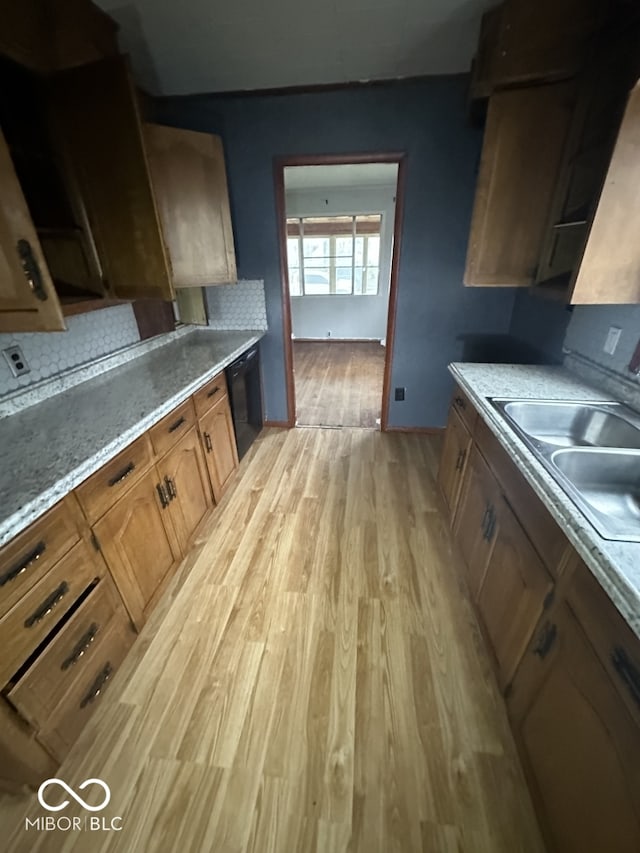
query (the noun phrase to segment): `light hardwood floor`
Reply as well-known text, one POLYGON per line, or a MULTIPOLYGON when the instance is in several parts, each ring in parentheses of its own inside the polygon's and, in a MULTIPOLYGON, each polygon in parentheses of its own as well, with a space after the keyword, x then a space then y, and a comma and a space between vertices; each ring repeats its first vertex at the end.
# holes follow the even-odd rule
MULTIPOLYGON (((44 814, 32 794, 21 801, 4 797, 0 805, 3 846, 10 851, 211 851, 217 853, 385 853, 419 851, 430 853, 540 853, 543 849, 501 701, 466 592, 461 585, 447 527, 441 517, 434 479, 440 440, 430 436, 382 434, 368 429, 267 431, 244 459, 236 483, 200 534, 197 548, 153 615, 58 775, 75 788, 86 778, 99 777, 111 786, 112 800, 100 817, 123 816, 121 832, 40 832, 24 829, 25 810, 31 819, 44 814)), ((61 815, 86 815, 73 801, 61 815)))
POLYGON ((330 342, 318 341, 293 341, 297 423, 303 425, 375 428, 381 413, 385 350, 378 342, 343 342, 335 340, 330 342))

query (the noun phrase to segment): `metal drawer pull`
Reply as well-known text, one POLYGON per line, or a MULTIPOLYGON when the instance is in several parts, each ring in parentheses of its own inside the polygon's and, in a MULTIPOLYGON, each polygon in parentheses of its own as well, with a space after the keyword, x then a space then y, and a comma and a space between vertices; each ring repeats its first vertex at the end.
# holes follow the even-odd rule
POLYGON ((455 398, 455 402, 457 406, 463 409, 467 407, 466 406, 464 399, 460 396, 456 396, 455 398))
POLYGON ((212 452, 213 448, 210 434, 206 431, 203 435, 205 442, 205 446, 208 453, 212 452))
POLYGON ((640 706, 640 673, 627 654, 624 648, 620 646, 615 646, 611 655, 611 661, 618 674, 626 686, 636 704, 640 706))
POLYGON ((185 418, 186 417, 182 416, 181 417, 168 427, 168 432, 171 433, 178 429, 181 426, 185 423, 185 418))
POLYGON ((112 479, 108 481, 108 486, 112 487, 116 485, 126 479, 135 469, 135 464, 131 461, 119 474, 115 475, 112 479))
POLYGON ((24 627, 29 628, 36 624, 49 615, 59 602, 62 600, 69 590, 68 582, 63 581, 60 585, 42 604, 32 615, 25 620, 24 627))
POLYGON ((48 293, 44 286, 41 272, 29 241, 25 239, 21 239, 17 241, 17 249, 23 271, 31 290, 37 299, 45 302, 48 298, 48 293))
POLYGON ((88 692, 82 700, 80 704, 80 708, 83 709, 94 701, 101 693, 106 683, 113 673, 113 669, 109 661, 98 676, 88 692))
POLYGON ((169 505, 169 499, 162 484, 157 484, 156 487, 160 500, 163 509, 169 505))
POLYGON ((546 622, 539 635, 536 643, 532 651, 542 659, 544 659, 550 651, 555 642, 557 634, 557 627, 554 623, 546 622))
POLYGON ((77 663, 89 648, 94 641, 99 630, 98 624, 94 622, 90 626, 86 633, 80 639, 69 656, 65 659, 61 665, 61 670, 66 670, 77 663))
POLYGON ((214 387, 214 388, 207 393, 207 397, 209 398, 214 396, 220 389, 219 385, 214 387))
POLYGON ((169 496, 169 500, 172 500, 177 497, 177 490, 173 479, 167 475, 165 478, 165 483, 169 496))
POLYGON ((31 553, 30 553, 0 577, 0 587, 13 580, 25 571, 42 556, 46 549, 46 542, 40 541, 31 553))

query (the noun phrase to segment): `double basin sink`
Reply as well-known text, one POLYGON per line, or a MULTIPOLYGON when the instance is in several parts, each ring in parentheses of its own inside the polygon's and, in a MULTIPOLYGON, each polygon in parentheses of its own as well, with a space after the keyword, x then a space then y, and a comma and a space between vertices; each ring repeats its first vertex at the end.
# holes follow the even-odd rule
POLYGON ((622 404, 614 402, 587 402, 541 401, 494 398, 491 402, 506 421, 536 456, 604 539, 640 542, 640 416, 622 404))

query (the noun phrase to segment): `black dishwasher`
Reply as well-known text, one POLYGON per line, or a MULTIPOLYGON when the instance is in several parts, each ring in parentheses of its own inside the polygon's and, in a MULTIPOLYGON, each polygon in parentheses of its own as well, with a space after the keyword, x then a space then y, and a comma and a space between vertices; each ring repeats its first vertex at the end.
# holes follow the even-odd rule
POLYGON ((263 425, 260 374, 260 367, 259 346, 255 345, 227 367, 226 374, 239 459, 243 457, 261 430, 263 425))

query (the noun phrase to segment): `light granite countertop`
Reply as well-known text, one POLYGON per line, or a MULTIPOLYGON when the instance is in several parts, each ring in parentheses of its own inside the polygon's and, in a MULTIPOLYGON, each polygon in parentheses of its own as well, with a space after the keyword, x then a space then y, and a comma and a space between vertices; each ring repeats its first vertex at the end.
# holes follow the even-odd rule
POLYGON ((612 541, 602 538, 535 456, 494 408, 488 398, 497 397, 510 397, 526 399, 601 401, 615 399, 612 395, 592 384, 588 384, 564 368, 539 366, 454 363, 448 369, 478 409, 482 418, 500 441, 567 536, 570 541, 637 636, 640 638, 640 543, 612 541))
POLYGON ((264 332, 199 330, 183 336, 13 415, 0 419, 0 546, 16 535, 97 470, 261 338, 264 332))

